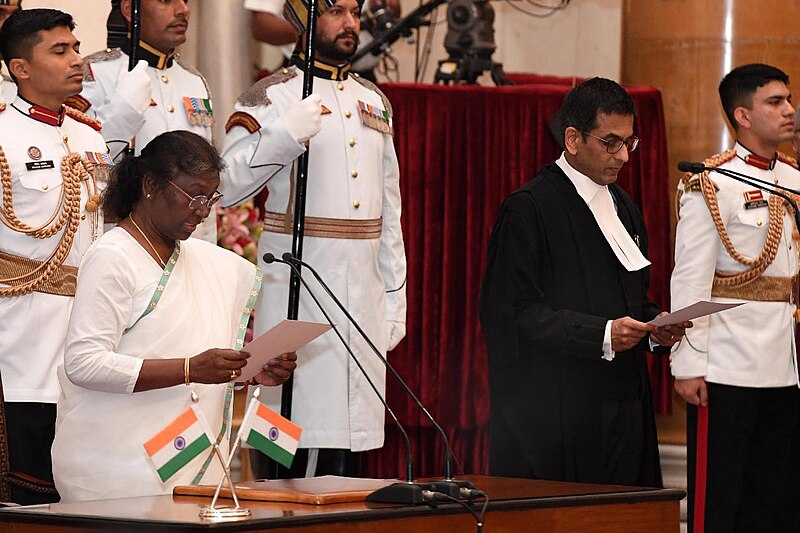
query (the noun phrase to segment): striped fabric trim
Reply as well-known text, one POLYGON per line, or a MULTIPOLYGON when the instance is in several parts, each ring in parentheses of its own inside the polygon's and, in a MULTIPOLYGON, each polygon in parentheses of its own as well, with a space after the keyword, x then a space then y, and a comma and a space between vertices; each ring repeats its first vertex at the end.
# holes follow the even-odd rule
POLYGON ((237 111, 230 116, 225 126, 225 132, 228 133, 233 127, 240 126, 246 129, 250 134, 254 133, 260 129, 260 123, 251 115, 247 113, 237 111))
POLYGON ((258 296, 260 292, 263 278, 263 274, 261 268, 257 267, 254 283, 244 310, 241 317, 239 329, 234 349, 239 350, 243 347, 247 326, 258 296))
MULTIPOLYGON (((15 286, 30 281, 43 267, 43 263, 35 260, 0 251, 0 284, 15 286)), ((61 264, 56 269, 52 276, 33 290, 37 292, 71 297, 75 296, 78 267, 61 264)))
MULTIPOLYGON (((306 216, 304 220, 304 236, 314 237, 346 239, 375 239, 380 238, 382 230, 382 218, 372 219, 342 219, 306 216)), ((267 212, 264 219, 263 229, 269 233, 293 234, 293 217, 281 213, 267 212)))
POLYGON ((708 407, 697 406, 697 425, 694 495, 693 518, 693 529, 694 533, 704 533, 705 512, 707 477, 708 455, 707 456, 708 438, 708 426, 709 418, 708 407))

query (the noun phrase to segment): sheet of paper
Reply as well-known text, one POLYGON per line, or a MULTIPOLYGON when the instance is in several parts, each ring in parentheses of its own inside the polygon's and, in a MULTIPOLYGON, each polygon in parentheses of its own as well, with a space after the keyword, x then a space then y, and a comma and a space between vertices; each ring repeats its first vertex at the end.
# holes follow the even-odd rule
POLYGON ((328 324, 299 321, 286 319, 244 346, 242 350, 250 353, 250 357, 240 376, 237 381, 243 382, 250 379, 260 372, 269 360, 284 353, 296 351, 327 331, 332 327, 328 324))
POLYGON ((675 311, 668 315, 652 320, 648 323, 657 326, 664 326, 705 316, 736 307, 744 303, 722 303, 706 301, 699 301, 682 309, 675 311))

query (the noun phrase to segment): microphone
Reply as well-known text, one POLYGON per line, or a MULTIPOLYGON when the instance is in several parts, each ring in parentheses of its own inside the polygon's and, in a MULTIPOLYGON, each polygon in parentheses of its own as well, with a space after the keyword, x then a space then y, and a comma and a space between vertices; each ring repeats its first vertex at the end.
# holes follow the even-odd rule
POLYGON ((330 325, 342 344, 369 384, 400 431, 406 443, 407 450, 406 467, 406 483, 396 483, 378 490, 390 493, 393 500, 385 503, 396 503, 417 505, 431 500, 430 492, 437 492, 437 487, 432 484, 419 484, 414 482, 413 471, 412 449, 409 436, 397 417, 384 398, 344 338, 307 283, 303 278, 298 267, 293 263, 276 257, 271 253, 267 253, 262 257, 266 264, 279 263, 287 265, 294 272, 330 325))
POLYGON ((682 172, 687 172, 693 174, 698 174, 704 172, 709 169, 702 163, 698 162, 680 161, 677 166, 678 170, 682 172))
POLYGON ((439 482, 440 491, 448 493, 451 497, 461 497, 461 488, 474 489, 474 484, 468 481, 453 479, 451 463, 452 451, 449 441, 444 431, 439 424, 393 366, 388 361, 337 297, 315 269, 307 263, 295 257, 291 253, 287 252, 281 256, 285 262, 300 265, 308 269, 341 311, 343 312, 382 363, 390 372, 419 409, 432 424, 440 435, 444 443, 446 451, 445 456, 445 466, 444 481, 439 482))
POLYGON ((793 209, 796 227, 800 230, 800 214, 796 200, 784 192, 797 195, 800 191, 775 183, 768 182, 749 175, 727 169, 707 166, 703 163, 697 162, 682 161, 678 163, 678 170, 695 174, 706 172, 715 172, 732 179, 756 188, 776 195, 786 200, 793 209))

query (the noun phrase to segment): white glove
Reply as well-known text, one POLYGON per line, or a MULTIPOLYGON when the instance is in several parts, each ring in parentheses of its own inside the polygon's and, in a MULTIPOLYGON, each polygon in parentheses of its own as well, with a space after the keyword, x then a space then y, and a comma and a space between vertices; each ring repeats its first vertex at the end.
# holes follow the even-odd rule
POLYGON ((387 323, 389 343, 388 341, 387 351, 393 350, 406 335, 406 326, 404 322, 388 321, 387 323))
POLYGON ((321 128, 321 95, 312 92, 306 99, 292 103, 287 109, 284 115, 284 123, 287 131, 297 142, 302 143, 308 140, 319 132, 321 128))
POLYGON ((140 60, 133 70, 124 72, 118 79, 117 84, 117 92, 137 113, 142 114, 150 105, 152 97, 152 90, 150 77, 147 72, 148 64, 145 60, 140 60))

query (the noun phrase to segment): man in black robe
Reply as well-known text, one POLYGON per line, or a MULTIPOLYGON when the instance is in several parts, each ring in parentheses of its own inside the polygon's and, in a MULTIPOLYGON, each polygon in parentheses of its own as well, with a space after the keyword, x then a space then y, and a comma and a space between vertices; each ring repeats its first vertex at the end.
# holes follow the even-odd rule
POLYGON ((689 322, 658 328, 646 322, 664 313, 647 298, 649 263, 646 259, 647 237, 641 213, 622 189, 614 184, 619 171, 640 140, 633 135, 634 103, 624 89, 614 82, 596 77, 577 86, 567 96, 561 111, 565 150, 558 162, 545 166, 534 179, 505 200, 492 233, 480 303, 480 316, 489 351, 491 406, 490 431, 490 473, 494 475, 622 485, 662 486, 656 432, 644 351, 666 349, 680 339, 689 322))

